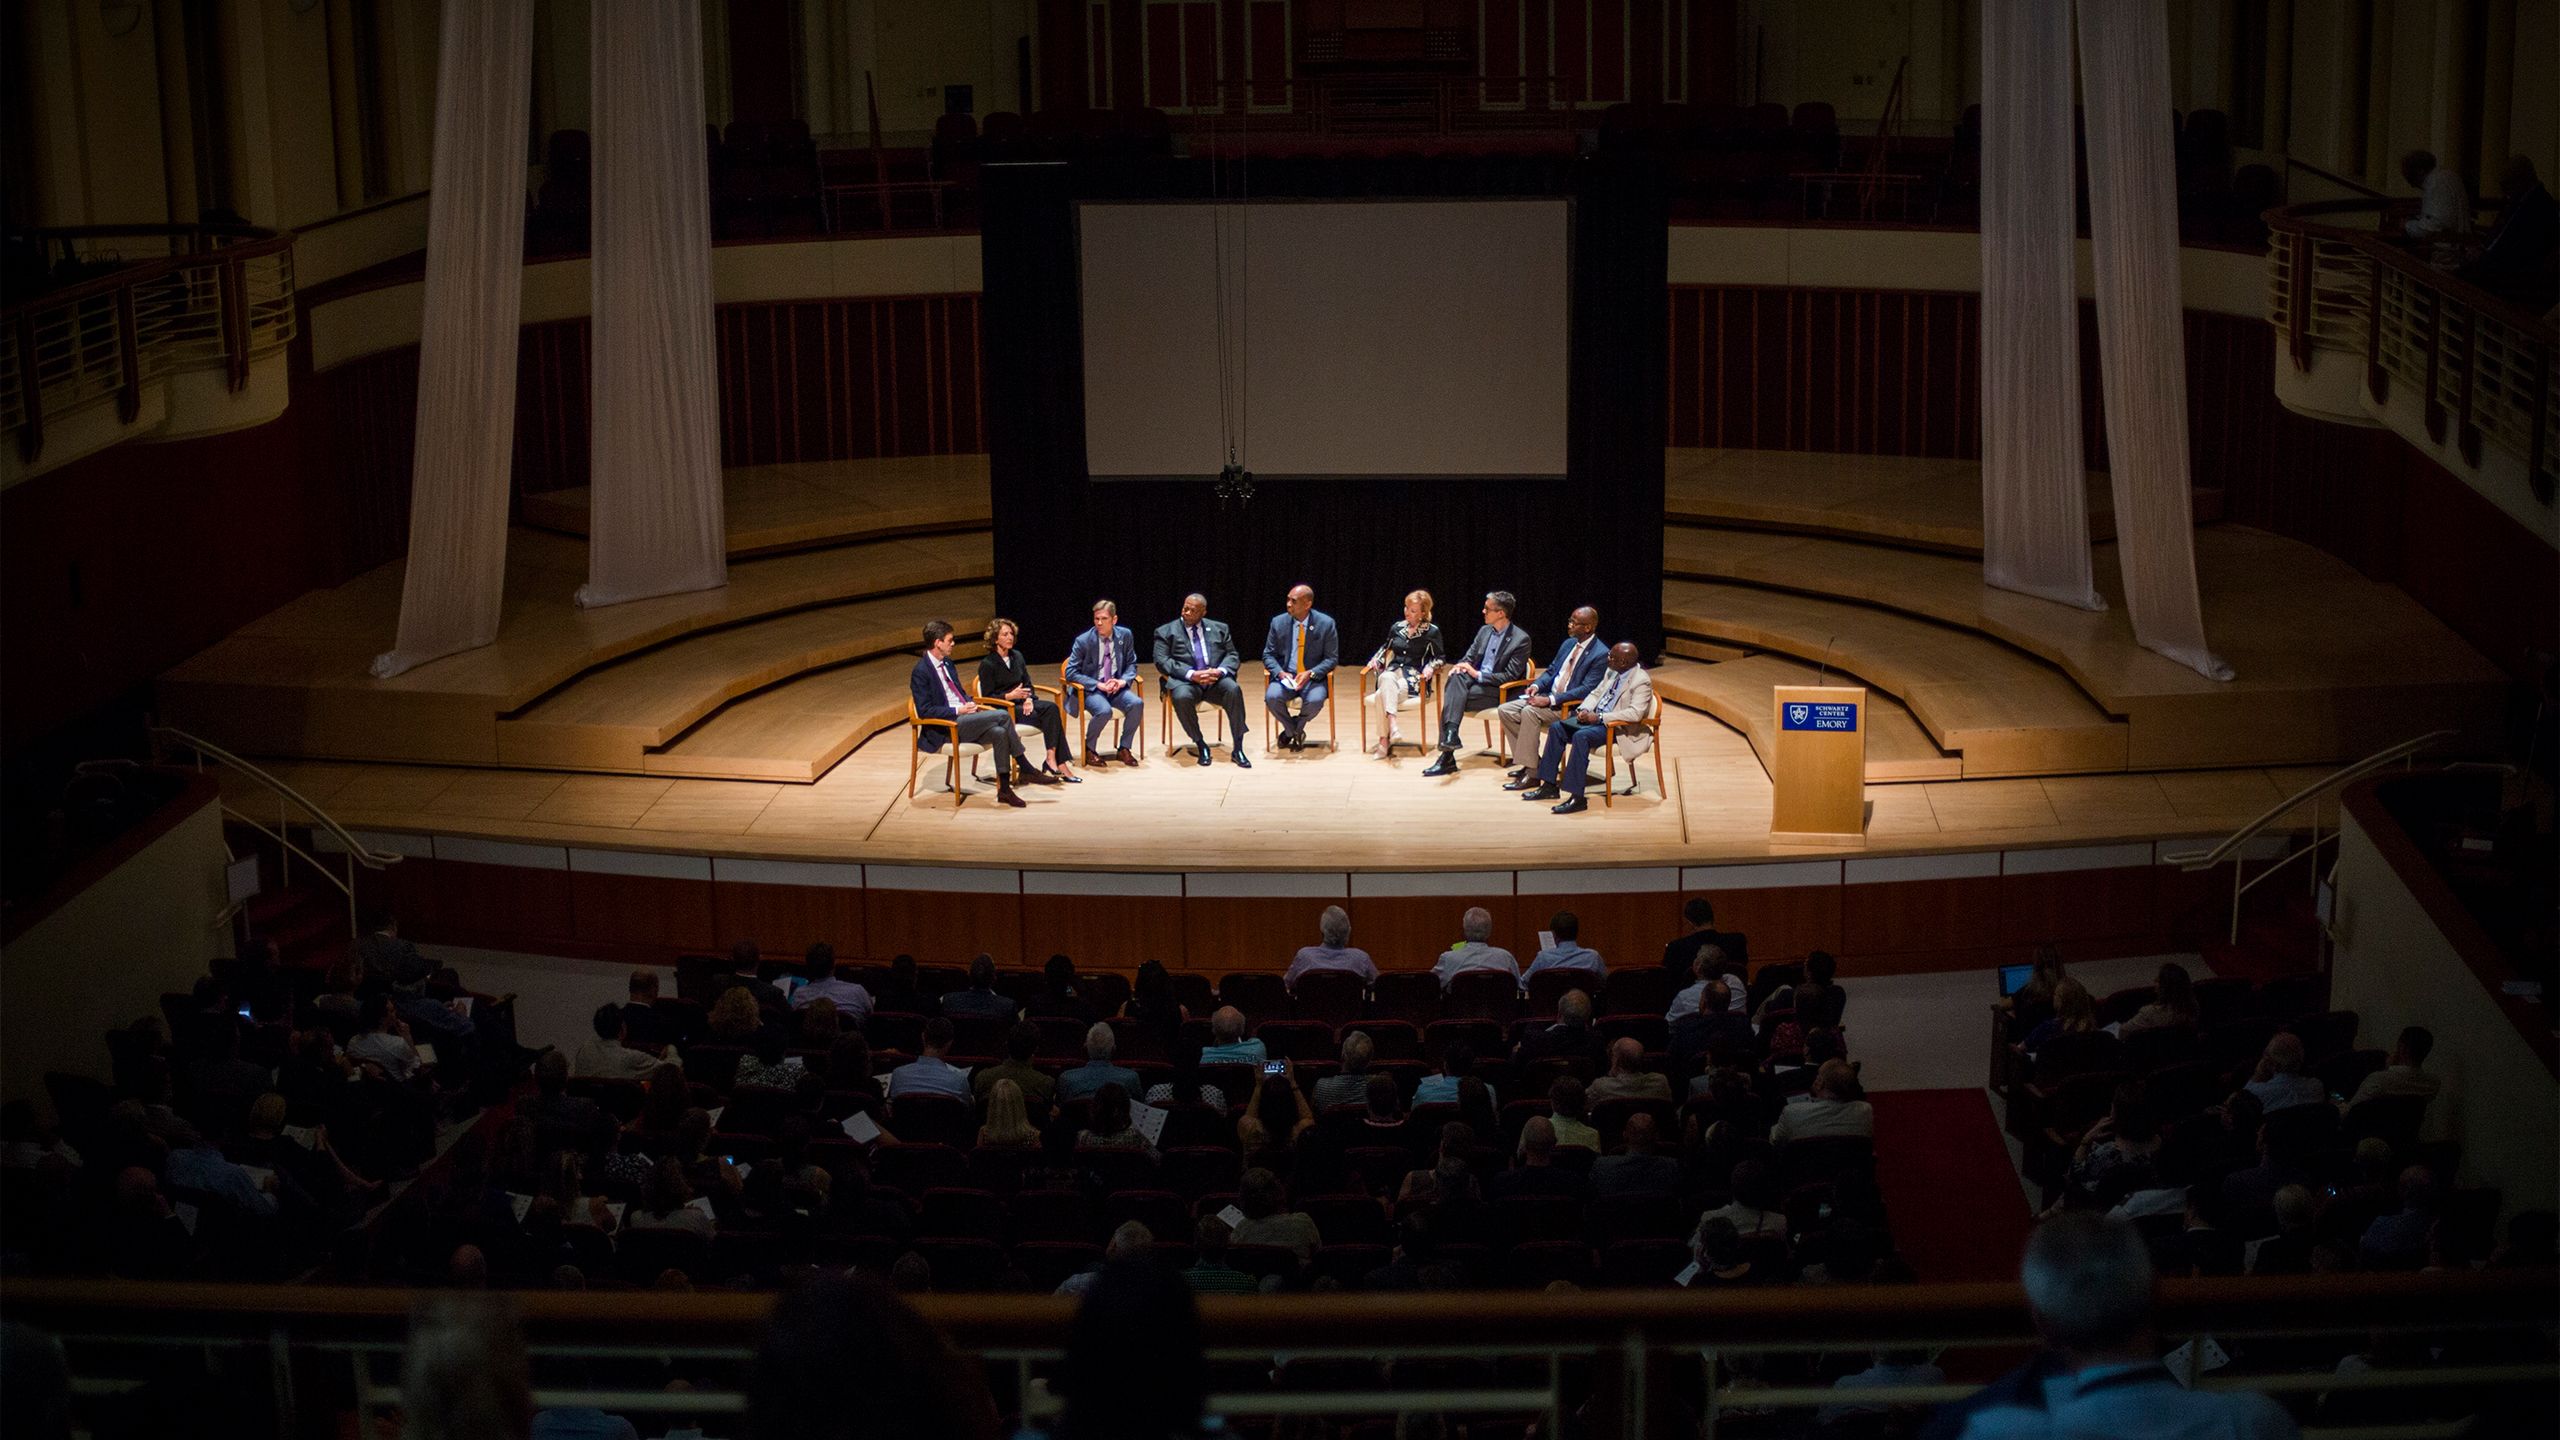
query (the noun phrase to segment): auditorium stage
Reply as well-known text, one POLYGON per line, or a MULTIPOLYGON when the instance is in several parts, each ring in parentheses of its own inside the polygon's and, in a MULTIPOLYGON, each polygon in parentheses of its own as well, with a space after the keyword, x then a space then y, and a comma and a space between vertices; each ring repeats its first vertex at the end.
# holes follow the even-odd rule
MULTIPOLYGON (((1660 866, 1785 858, 1768 840, 1770 690, 1820 676, 1870 686, 1870 855, 2120 842, 2226 832, 2334 764, 2426 730, 2493 735, 2504 677, 2417 604, 2311 547, 2200 515, 2197 548, 2209 637, 2240 678, 2215 684, 2134 645, 2121 606, 2094 616, 1987 589, 1980 583, 1979 468, 1965 462, 1783 452, 1670 451, 1665 524, 1665 782, 1581 816, 1554 818, 1499 791, 1482 758, 1455 780, 1422 780, 1422 758, 1360 756, 1355 711, 1341 711, 1343 751, 1262 758, 1250 773, 1167 761, 1150 693, 1148 763, 1058 791, 1032 791, 1027 812, 935 794, 905 799, 905 682, 921 620, 940 616, 973 637, 994 604, 983 455, 755 467, 730 473, 731 581, 724 589, 581 612, 569 601, 585 570, 581 493, 528 497, 510 540, 506 613, 497 643, 378 682, 365 669, 396 628, 400 564, 288 604, 162 678, 162 720, 274 766, 342 821, 389 832, 730 857, 1074 870, 1505 869, 1518 865, 1660 866)), ((2112 544, 2099 543, 2100 586, 2115 586, 2112 544)), ((1257 619, 1259 605, 1221 601, 1230 620, 1257 619)), ((1033 655, 1055 655, 1065 637, 1033 636, 1033 655)), ((1571 597, 1522 597, 1533 617, 1571 597)))

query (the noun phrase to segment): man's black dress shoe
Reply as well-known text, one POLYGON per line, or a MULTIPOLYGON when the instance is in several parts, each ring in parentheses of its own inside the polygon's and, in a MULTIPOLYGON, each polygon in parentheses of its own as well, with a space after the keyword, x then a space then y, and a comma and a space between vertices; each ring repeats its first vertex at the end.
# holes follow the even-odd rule
POLYGON ((1588 808, 1586 798, 1578 794, 1551 808, 1551 813, 1561 815, 1580 813, 1588 808))
POLYGON ((1436 777, 1456 773, 1458 766, 1455 761, 1454 752, 1445 750, 1440 752, 1438 758, 1420 774, 1426 777, 1436 777))

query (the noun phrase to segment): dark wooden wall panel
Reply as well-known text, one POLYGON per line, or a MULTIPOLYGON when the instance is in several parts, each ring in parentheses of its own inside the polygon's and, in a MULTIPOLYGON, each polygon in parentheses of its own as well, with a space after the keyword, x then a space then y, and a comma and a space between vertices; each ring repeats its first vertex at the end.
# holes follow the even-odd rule
POLYGON ((923 964, 961 965, 977 953, 986 951, 1000 964, 1024 964, 1020 896, 1010 893, 986 894, 874 889, 864 892, 867 958, 882 962, 901 952, 913 955, 923 964))
POLYGON ((1986 921, 1999 901, 2000 876, 1848 884, 1840 888, 1842 954, 1866 955, 1895 954, 1976 947, 1989 940, 1991 927, 1986 921))
POLYGON ((1994 920, 1991 931, 2003 943, 2022 945, 2136 936, 2158 930, 2157 866, 2001 876, 1997 888, 1998 902, 1985 916, 1994 920))
POLYGON ((662 945, 693 952, 724 949, 715 920, 711 881, 580 872, 571 873, 570 893, 577 938, 590 943, 620 945, 662 945))
POLYGON ((1020 897, 1022 951, 1026 962, 1044 962, 1050 954, 1065 953, 1080 966, 1130 971, 1146 960, 1162 961, 1169 969, 1182 968, 1186 942, 1182 914, 1185 902, 1179 896, 1111 896, 1027 894, 1020 897))
MULTIPOLYGON (((1753 966, 1770 961, 1799 959, 1817 948, 1844 956, 1842 886, 1821 886, 1723 890, 1712 893, 1718 929, 1745 934, 1753 966)), ((1662 932, 1663 943, 1686 929, 1675 925, 1662 932)), ((1659 945, 1651 958, 1660 964, 1659 945)))
MULTIPOLYGON (((1462 914, 1472 906, 1484 906, 1493 916, 1492 945, 1512 951, 1525 965, 1535 953, 1535 927, 1523 927, 1515 910, 1515 896, 1506 893, 1475 896, 1373 896, 1343 902, 1352 919, 1355 945, 1368 951, 1381 970, 1429 969, 1441 953, 1460 940, 1462 914)), ((1319 906, 1310 906, 1283 936, 1304 935, 1291 941, 1282 953, 1283 962, 1300 945, 1314 942, 1319 906)))
POLYGON ((764 955, 779 957, 797 955, 819 940, 831 944, 842 957, 855 958, 869 954, 865 934, 864 899, 868 892, 853 888, 713 881, 712 898, 716 932, 711 948, 721 952, 741 939, 755 941, 764 955))
POLYGON ((548 942, 577 941, 570 873, 564 869, 545 869, 439 859, 433 869, 435 897, 432 908, 439 931, 460 935, 517 937, 529 948, 548 942))
MULTIPOLYGON (((1232 971, 1284 972, 1298 948, 1318 940, 1317 919, 1326 904, 1347 903, 1314 897, 1187 897, 1183 902, 1184 953, 1181 968, 1216 974, 1232 971)), ((1363 933, 1355 910, 1353 945, 1372 948, 1375 938, 1363 933)), ((1390 968, 1388 958, 1371 949, 1381 968, 1390 968)))

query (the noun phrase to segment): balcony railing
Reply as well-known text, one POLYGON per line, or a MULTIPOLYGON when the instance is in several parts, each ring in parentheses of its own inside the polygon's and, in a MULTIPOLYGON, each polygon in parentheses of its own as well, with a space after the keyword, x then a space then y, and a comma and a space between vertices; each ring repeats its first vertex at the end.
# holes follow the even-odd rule
POLYGON ((2551 504, 2560 456, 2560 376, 2553 364, 2560 327, 2432 265, 2379 233, 2373 223, 2381 201, 2347 200, 2276 208, 2264 216, 2271 233, 2269 315, 2296 370, 2308 370, 2317 351, 2361 357, 2367 394, 2379 405, 2395 385, 2416 387, 2429 440, 2442 445, 2449 432, 2464 462, 2479 465, 2484 445, 2496 446, 2523 464, 2537 499, 2551 504))
POLYGON ((154 242, 172 252, 32 297, 0 313, 0 430, 15 431, 20 458, 31 463, 42 455, 46 426, 85 408, 112 402, 122 424, 138 415, 145 385, 179 372, 221 370, 233 392, 246 387, 252 361, 281 352, 295 333, 291 236, 248 227, 99 226, 27 232, 28 239, 90 255, 113 252, 118 243, 154 242))
MULTIPOLYGON (((1845 1404, 1923 1408, 1971 1393, 1967 1383, 1842 1390, 1805 1382, 1817 1371, 1781 1358, 1908 1350, 1940 1354, 1951 1374, 1984 1374, 2013 1364, 2034 1336, 2016 1284, 1914 1287, 1779 1287, 1703 1293, 1672 1289, 1538 1293, 1468 1292, 1207 1297, 1199 1303, 1216 1413, 1232 1416, 1492 1415, 1539 1419, 1546 1434, 1634 1437, 1693 1432, 1662 1422, 1682 1408, 1695 1413, 1700 1433, 1809 1434, 1815 1410, 1845 1404), (1316 1361, 1317 1385, 1289 1378, 1302 1361, 1316 1361)), ((2547 1407, 2560 1374, 2546 1327, 2560 1292, 2548 1270, 2165 1281, 2156 1317, 2160 1335, 2178 1379, 2203 1390, 2255 1390, 2318 1410, 2312 1440, 2514 1434, 2516 1417, 2547 1407), (2332 1367, 2353 1352, 2368 1364, 2332 1367)), ((316 1433, 332 1408, 377 1416, 398 1406, 411 1293, 389 1288, 269 1287, 16 1279, 0 1289, 0 1313, 64 1341, 75 1397, 104 1397, 194 1367, 227 1380, 226 1395, 272 1394, 275 1416, 231 1415, 238 1435, 316 1433)), ((649 1418, 647 1430, 686 1421, 736 1435, 747 1403, 741 1384, 771 1308, 771 1294, 522 1292, 515 1297, 541 1406, 585 1405, 649 1418), (645 1363, 649 1383, 610 1386, 628 1361, 645 1363), (689 1378, 684 1389, 664 1385, 668 1366, 689 1378)), ((1074 1302, 1052 1297, 917 1296, 917 1310, 980 1361, 1000 1405, 1034 1421, 1056 1412, 1045 1382, 1063 1351, 1074 1302)))

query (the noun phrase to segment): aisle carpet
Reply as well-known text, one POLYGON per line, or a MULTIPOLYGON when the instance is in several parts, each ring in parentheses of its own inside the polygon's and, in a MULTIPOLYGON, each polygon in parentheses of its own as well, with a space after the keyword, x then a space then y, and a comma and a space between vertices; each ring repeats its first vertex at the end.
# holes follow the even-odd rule
POLYGON ((1922 1283, 2013 1279, 2032 1217, 1985 1090, 1952 1088, 1870 1092, 1875 1112, 1877 1167, 1896 1247, 1922 1283))

